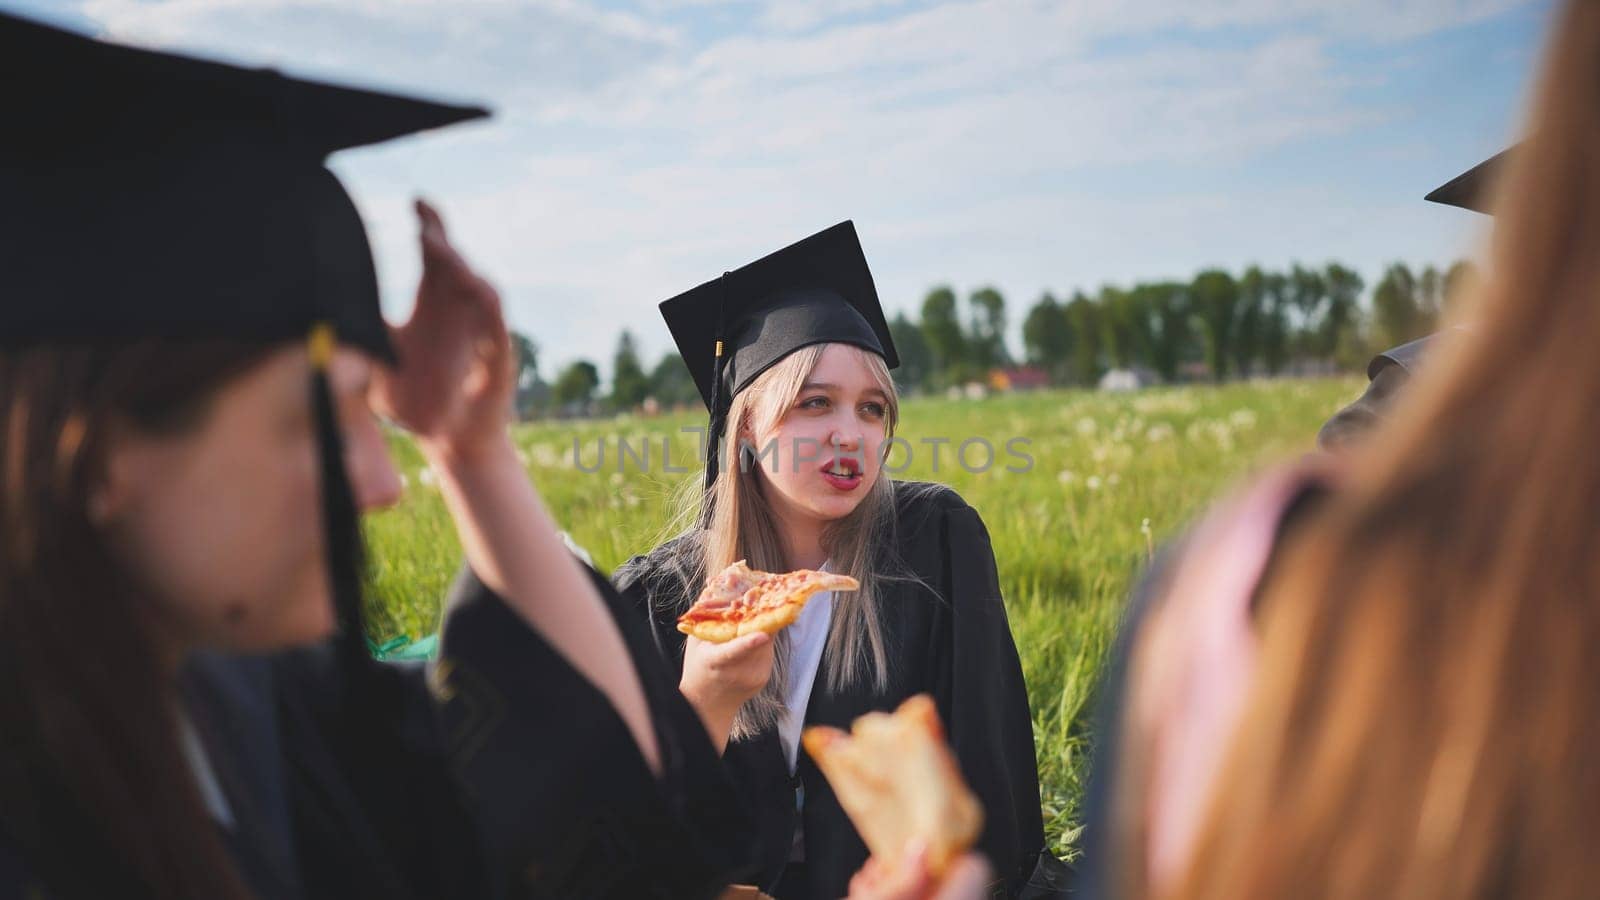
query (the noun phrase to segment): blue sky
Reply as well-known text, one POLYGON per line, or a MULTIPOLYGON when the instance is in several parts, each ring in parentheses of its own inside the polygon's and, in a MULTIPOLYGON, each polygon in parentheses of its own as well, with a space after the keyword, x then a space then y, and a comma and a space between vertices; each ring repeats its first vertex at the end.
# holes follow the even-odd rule
POLYGON ((492 106, 494 120, 335 156, 331 164, 355 197, 372 234, 387 311, 405 314, 418 270, 408 200, 419 193, 438 201, 466 253, 501 287, 512 324, 540 343, 544 374, 581 355, 608 367, 619 329, 630 326, 651 362, 670 346, 656 302, 841 219, 855 219, 887 309, 914 312, 930 286, 999 286, 1009 303, 1014 351, 1022 314, 1041 295, 1226 267, 1346 261, 1373 281, 1388 261, 1441 264, 1475 251, 1488 219, 1421 201, 1426 191, 1510 142, 1552 6, 1548 0, 820 0, 636 0, 584 5, 573 0, 0 0, 1 6, 123 41, 492 106))

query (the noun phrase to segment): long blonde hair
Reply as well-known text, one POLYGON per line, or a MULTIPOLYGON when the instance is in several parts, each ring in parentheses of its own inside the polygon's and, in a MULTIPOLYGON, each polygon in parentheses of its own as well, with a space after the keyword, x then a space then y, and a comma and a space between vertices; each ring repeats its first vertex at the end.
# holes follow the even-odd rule
POLYGON ((1592 897, 1600 883, 1600 709, 1600 442, 1600 3, 1571 0, 1554 22, 1528 133, 1500 186, 1492 271, 1479 287, 1473 329, 1431 365, 1339 492, 1287 543, 1261 596, 1261 660, 1255 684, 1185 875, 1168 895, 1187 898, 1592 897))
MULTIPOLYGON (((751 457, 750 446, 736 437, 743 432, 761 434, 773 428, 795 404, 804 382, 830 344, 817 344, 798 349, 761 374, 733 398, 727 421, 727 438, 720 450, 722 469, 710 492, 711 516, 693 540, 682 545, 697 558, 681 568, 700 580, 742 558, 758 571, 788 570, 780 527, 762 487, 759 463, 751 457)), ((888 472, 880 467, 877 479, 850 514, 826 526, 822 538, 831 571, 858 579, 860 590, 836 594, 824 655, 826 686, 835 691, 867 682, 882 691, 887 685, 887 654, 878 605, 892 564, 894 485, 888 472)), ((787 631, 776 637, 774 670, 764 690, 738 711, 729 737, 734 740, 747 739, 775 726, 784 710, 783 696, 791 651, 787 631)), ((884 452, 898 420, 899 398, 884 360, 878 354, 843 344, 869 372, 886 396, 884 452)), ((703 500, 699 473, 684 485, 677 522, 699 517, 703 500)), ((681 596, 687 604, 698 594, 699 580, 681 596)))

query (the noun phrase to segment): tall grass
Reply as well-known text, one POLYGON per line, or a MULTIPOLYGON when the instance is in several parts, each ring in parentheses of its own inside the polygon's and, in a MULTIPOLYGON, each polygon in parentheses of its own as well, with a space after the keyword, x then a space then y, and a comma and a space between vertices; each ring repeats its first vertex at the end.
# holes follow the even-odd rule
MULTIPOLYGON (((909 399, 903 404, 901 433, 912 450, 896 449, 889 462, 907 467, 895 477, 942 481, 954 487, 981 513, 991 534, 1010 620, 1028 682, 1047 834, 1058 853, 1072 856, 1092 737, 1089 727, 1097 680, 1126 598, 1152 547, 1179 530, 1209 500, 1250 470, 1310 450, 1319 424, 1362 389, 1355 378, 1241 383, 1216 387, 1159 388, 1120 396, 1073 390, 998 396, 982 400, 909 399), (984 438, 998 451, 988 471, 971 472, 956 461, 957 447, 968 438, 984 438), (1027 439, 1015 448, 1033 458, 1027 472, 1020 457, 1006 454, 1008 439, 1027 439), (947 438, 934 469, 932 438, 947 438)), ((663 440, 670 449, 666 462, 680 469, 695 469, 698 436, 679 429, 704 425, 698 415, 518 426, 514 439, 551 511, 604 572, 649 549, 666 521, 669 494, 689 473, 663 472, 663 440), (648 472, 630 458, 619 472, 617 440, 651 448, 648 472), (605 441, 604 466, 597 466, 599 440, 605 441)), ((442 597, 459 561, 459 545, 421 458, 410 444, 397 436, 393 446, 409 484, 404 504, 367 520, 372 557, 371 612, 375 637, 420 636, 436 629, 442 597)), ((978 469, 986 455, 973 444, 965 460, 978 469)))

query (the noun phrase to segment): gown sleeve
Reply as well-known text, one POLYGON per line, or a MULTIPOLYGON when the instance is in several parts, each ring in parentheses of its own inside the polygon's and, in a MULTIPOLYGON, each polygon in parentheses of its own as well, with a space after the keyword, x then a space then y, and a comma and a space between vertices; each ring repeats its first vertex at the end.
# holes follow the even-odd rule
POLYGON ((989 858, 998 877, 1005 880, 1006 896, 1016 896, 1033 871, 1044 843, 1031 715, 1019 657, 1008 624, 989 535, 977 511, 964 504, 946 513, 941 534, 950 628, 940 630, 949 649, 935 648, 935 657, 946 659, 937 669, 935 697, 966 780, 983 803, 985 824, 979 847, 989 858))
POLYGON ((626 610, 609 582, 591 569, 591 577, 622 632, 642 684, 661 751, 663 772, 653 776, 626 726, 603 695, 469 570, 455 584, 431 681, 442 706, 451 755, 495 870, 513 874, 510 896, 710 898, 743 875, 748 859, 744 816, 700 721, 678 692, 644 625, 626 610))
POLYGON ((47 896, 35 880, 17 851, 4 836, 0 833, 0 900, 42 900, 47 896))

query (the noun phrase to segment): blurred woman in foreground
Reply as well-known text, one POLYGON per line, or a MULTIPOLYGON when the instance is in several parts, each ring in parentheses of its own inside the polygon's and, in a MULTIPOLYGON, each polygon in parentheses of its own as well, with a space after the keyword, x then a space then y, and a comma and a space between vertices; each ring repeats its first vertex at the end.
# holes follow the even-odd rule
POLYGON ((383 321, 366 231, 347 193, 322 163, 329 153, 480 116, 483 112, 116 45, 0 13, 0 83, 32 85, 10 100, 0 162, 0 700, 0 898, 297 898, 716 897, 742 865, 739 809, 696 715, 675 692, 646 637, 615 616, 615 592, 567 551, 510 443, 511 349, 497 292, 458 255, 433 209, 418 203, 423 271, 412 316, 398 328, 383 321), (377 415, 406 428, 436 471, 470 570, 447 608, 440 661, 427 673, 373 661, 362 624, 360 513, 395 503, 401 490, 377 415))
POLYGON ((1546 52, 1528 133, 1499 192, 1492 266, 1470 312, 1477 325, 1417 382, 1409 411, 1340 472, 1299 470, 1272 474, 1199 528, 1168 567, 1146 625, 1133 642, 1115 785, 1109 867, 1117 896, 1201 897, 1591 897, 1600 881, 1600 720, 1593 700, 1600 669, 1600 457, 1596 453, 1600 323, 1600 3, 1574 0, 1558 14, 1546 52))

